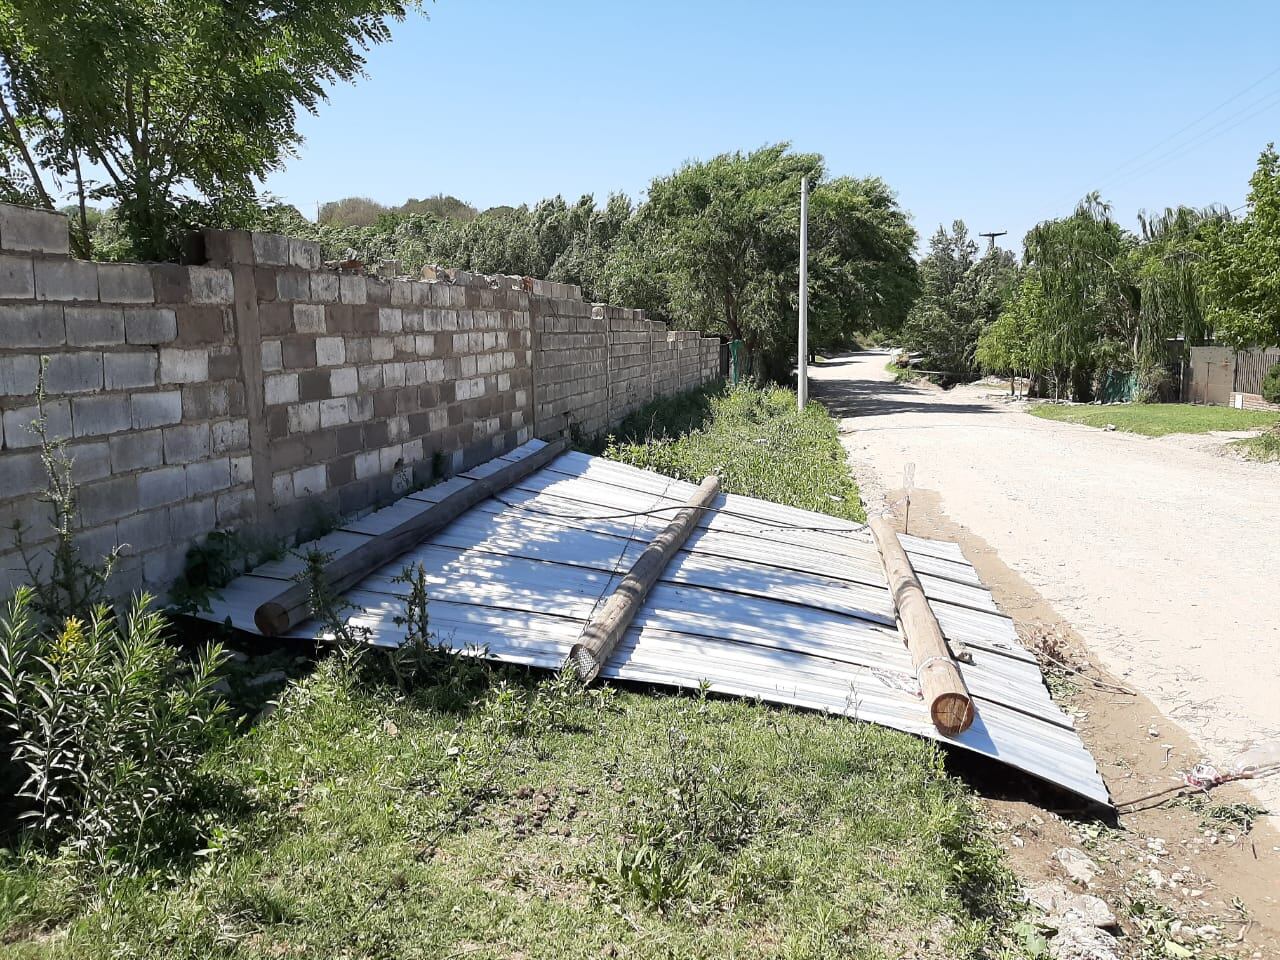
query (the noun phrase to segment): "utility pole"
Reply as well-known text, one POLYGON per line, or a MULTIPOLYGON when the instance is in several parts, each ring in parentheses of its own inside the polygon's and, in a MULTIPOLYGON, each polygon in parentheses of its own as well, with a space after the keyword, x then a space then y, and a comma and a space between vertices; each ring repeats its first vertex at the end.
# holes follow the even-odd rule
POLYGON ((998 232, 979 233, 980 236, 988 238, 989 242, 988 253, 994 251, 995 247, 995 238, 1006 235, 1008 231, 1000 231, 998 232))
POLYGON ((807 283, 808 279, 807 258, 808 234, 808 176, 802 178, 801 189, 800 222, 799 300, 797 380, 798 409, 804 411, 808 398, 807 366, 808 362, 808 294, 807 283))

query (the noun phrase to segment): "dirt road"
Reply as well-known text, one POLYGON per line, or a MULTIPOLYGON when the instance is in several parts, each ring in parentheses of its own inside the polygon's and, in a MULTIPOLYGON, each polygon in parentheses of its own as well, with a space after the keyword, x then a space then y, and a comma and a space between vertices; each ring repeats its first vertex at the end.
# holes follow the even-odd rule
MULTIPOLYGON (((1245 462, 1215 454, 1213 438, 1151 438, 1038 419, 1001 400, 994 388, 963 387, 950 391, 894 383, 884 369, 888 356, 870 351, 812 366, 813 392, 842 421, 843 439, 869 504, 903 485, 904 466, 915 463, 915 487, 935 492, 945 516, 981 537, 1071 625, 1108 672, 1144 694, 1200 744, 1208 759, 1221 763, 1255 743, 1280 742, 1280 466, 1245 462)), ((1280 782, 1258 782, 1254 793, 1273 811, 1280 811, 1280 782)), ((1161 718, 1151 717, 1152 747, 1161 743, 1161 718)))

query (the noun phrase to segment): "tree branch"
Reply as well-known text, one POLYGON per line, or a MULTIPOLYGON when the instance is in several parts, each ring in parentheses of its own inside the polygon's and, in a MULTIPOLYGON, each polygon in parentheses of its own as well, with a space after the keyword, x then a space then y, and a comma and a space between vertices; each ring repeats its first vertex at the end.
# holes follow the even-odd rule
MULTIPOLYGON (((9 130, 15 145, 23 159, 30 175, 34 186, 48 209, 54 209, 53 203, 40 175, 38 166, 34 161, 7 101, 7 97, 0 93, 0 107, 5 125, 9 130)), ((6 56, 5 65, 11 78, 13 73, 6 56)))

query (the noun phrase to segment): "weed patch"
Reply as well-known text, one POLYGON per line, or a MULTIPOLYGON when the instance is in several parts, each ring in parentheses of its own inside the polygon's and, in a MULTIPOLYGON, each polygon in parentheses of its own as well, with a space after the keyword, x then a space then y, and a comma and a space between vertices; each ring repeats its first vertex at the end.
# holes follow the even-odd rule
POLYGON ((1239 450, 1249 459, 1261 461, 1280 461, 1280 429, 1272 429, 1256 437, 1233 441, 1231 446, 1239 450))
POLYGON ((698 391, 651 405, 628 418, 603 448, 607 457, 684 480, 697 482, 710 473, 718 474, 724 491, 757 497, 852 520, 866 519, 855 483, 850 475, 833 421, 818 404, 809 404, 804 411, 797 410, 795 393, 785 389, 742 385, 698 391))

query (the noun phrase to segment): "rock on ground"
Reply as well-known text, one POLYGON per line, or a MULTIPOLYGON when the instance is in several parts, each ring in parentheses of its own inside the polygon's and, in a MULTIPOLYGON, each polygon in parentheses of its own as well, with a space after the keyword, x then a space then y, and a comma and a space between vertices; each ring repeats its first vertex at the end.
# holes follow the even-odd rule
POLYGON ((1065 847, 1057 849, 1052 856, 1052 860, 1058 864, 1069 879, 1083 886, 1088 887, 1101 871, 1099 865, 1080 850, 1075 848, 1065 847))
POLYGON ((1055 960, 1119 960, 1119 942, 1114 936, 1088 923, 1080 921, 1073 921, 1064 925, 1049 942, 1049 956, 1055 960))

